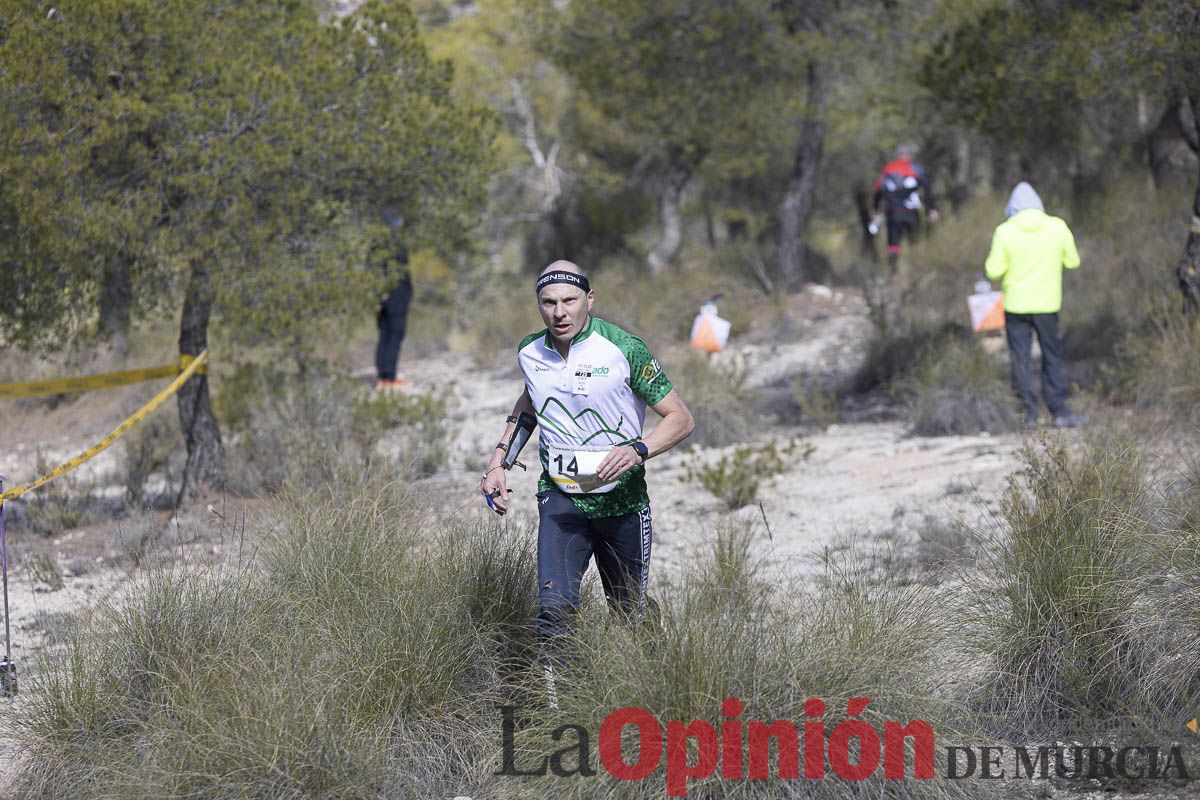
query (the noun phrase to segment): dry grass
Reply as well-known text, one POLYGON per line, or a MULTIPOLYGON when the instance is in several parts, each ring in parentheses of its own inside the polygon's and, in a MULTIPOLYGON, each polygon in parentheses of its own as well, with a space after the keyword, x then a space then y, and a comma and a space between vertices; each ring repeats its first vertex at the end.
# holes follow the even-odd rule
MULTIPOLYGON (((205 567, 150 569, 124 602, 101 610, 86 624, 66 628, 63 649, 41 666, 17 732, 28 755, 19 785, 24 797, 418 797, 468 795, 506 798, 632 796, 662 790, 662 768, 640 784, 594 779, 498 777, 500 704, 516 704, 532 722, 517 734, 518 759, 532 758, 564 720, 595 732, 604 713, 624 705, 642 706, 668 719, 717 719, 721 700, 734 695, 746 702, 746 719, 800 718, 803 700, 816 695, 829 703, 829 725, 842 719, 849 696, 873 697, 866 720, 926 718, 947 733, 961 722, 939 664, 948 652, 934 597, 924 589, 865 582, 832 563, 819 591, 793 590, 768 581, 754 559, 756 533, 731 519, 719 527, 712 549, 685 581, 661 596, 661 617, 643 627, 622 625, 597 606, 584 606, 571 656, 558 671, 560 711, 547 715, 531 630, 535 585, 530 533, 441 519, 398 485, 339 485, 299 498, 283 498, 277 524, 256 559, 205 567)), ((778 785, 757 781, 693 782, 689 797, 775 797, 778 785)), ((832 779, 805 788, 818 798, 847 798, 897 787, 877 775, 860 786, 832 779)), ((949 798, 972 794, 958 784, 936 781, 905 783, 909 798, 949 798)))

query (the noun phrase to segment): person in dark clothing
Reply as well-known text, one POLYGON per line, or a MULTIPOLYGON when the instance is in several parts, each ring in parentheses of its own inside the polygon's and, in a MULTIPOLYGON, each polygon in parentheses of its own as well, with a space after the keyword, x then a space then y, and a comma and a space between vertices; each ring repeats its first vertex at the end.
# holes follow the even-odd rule
POLYGON ((880 210, 882 206, 887 234, 887 256, 892 275, 897 273, 902 238, 907 237, 911 243, 918 237, 921 208, 927 208, 927 221, 932 224, 936 222, 938 218, 934 196, 925 170, 913 160, 915 148, 909 145, 900 145, 896 149, 894 158, 881 169, 873 190, 872 206, 875 216, 871 223, 871 232, 875 233, 881 225, 880 210))
POLYGON ((402 269, 402 276, 391 290, 382 295, 377 315, 377 324, 379 335, 375 356, 377 379, 375 386, 377 390, 394 389, 404 385, 405 381, 396 374, 398 358, 406 330, 408 310, 413 296, 413 285, 408 268, 408 256, 406 248, 398 236, 403 220, 399 214, 388 219, 394 248, 380 266, 386 277, 391 278, 402 269))
POLYGON ((400 282, 388 293, 384 294, 377 317, 377 324, 379 335, 376 351, 377 389, 395 388, 404 385, 405 381, 397 377, 396 370, 402 342, 406 332, 407 313, 413 294, 411 276, 406 272, 400 282))

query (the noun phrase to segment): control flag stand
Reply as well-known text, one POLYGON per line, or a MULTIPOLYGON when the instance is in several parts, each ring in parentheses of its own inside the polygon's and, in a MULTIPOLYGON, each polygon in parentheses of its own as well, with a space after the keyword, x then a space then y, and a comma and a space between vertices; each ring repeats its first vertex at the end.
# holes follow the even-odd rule
MULTIPOLYGON (((3 501, 0 499, 0 573, 2 573, 5 635, 5 648, 4 659, 0 663, 0 696, 9 697, 15 696, 18 691, 16 666, 11 653, 11 633, 8 582, 7 555, 3 501)), ((3 495, 3 477, 0 475, 0 495, 3 495)))

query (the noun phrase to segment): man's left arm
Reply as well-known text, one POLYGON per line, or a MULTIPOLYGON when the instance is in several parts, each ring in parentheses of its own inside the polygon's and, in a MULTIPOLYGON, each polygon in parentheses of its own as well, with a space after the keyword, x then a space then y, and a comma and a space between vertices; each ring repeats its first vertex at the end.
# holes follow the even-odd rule
POLYGON ((672 389, 662 400, 649 407, 662 418, 653 432, 643 440, 648 450, 648 459, 672 448, 692 433, 695 427, 694 419, 690 411, 675 389, 672 389))
MULTIPOLYGON (((654 431, 642 440, 648 449, 647 460, 670 449, 691 434, 695 427, 694 418, 676 390, 672 388, 658 403, 648 406, 662 418, 654 431)), ((627 471, 645 462, 630 445, 613 447, 597 469, 597 478, 606 482, 614 480, 627 471)))

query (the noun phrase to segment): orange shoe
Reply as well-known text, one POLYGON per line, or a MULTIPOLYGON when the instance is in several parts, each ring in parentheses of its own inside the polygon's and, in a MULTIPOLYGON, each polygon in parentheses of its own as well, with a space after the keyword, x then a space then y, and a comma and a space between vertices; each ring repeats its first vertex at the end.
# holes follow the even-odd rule
POLYGON ((407 381, 402 378, 397 378, 389 382, 389 388, 393 390, 397 390, 407 385, 407 381))

